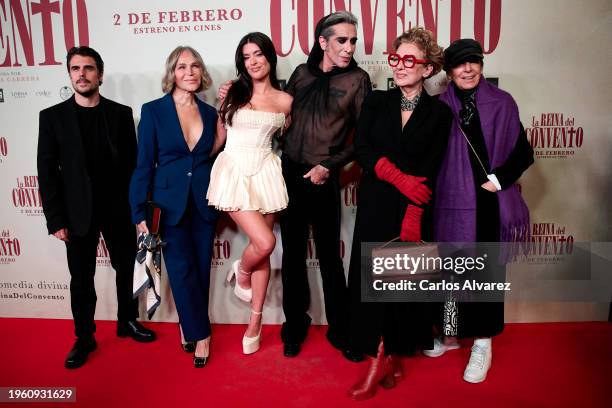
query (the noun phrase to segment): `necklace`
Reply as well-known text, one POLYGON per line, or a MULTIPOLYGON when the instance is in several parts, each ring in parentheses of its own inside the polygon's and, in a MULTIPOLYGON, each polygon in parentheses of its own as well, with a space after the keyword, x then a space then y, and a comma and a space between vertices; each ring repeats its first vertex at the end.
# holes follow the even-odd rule
POLYGON ((412 111, 415 109, 419 102, 421 96, 421 92, 419 92, 414 98, 410 99, 410 100, 405 97, 403 93, 402 92, 401 100, 400 105, 401 103, 401 111, 412 111))

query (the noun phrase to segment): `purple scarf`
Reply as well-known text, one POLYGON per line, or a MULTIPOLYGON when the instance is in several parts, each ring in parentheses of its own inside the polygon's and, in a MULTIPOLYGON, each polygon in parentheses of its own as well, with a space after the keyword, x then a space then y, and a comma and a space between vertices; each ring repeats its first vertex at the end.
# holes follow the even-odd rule
MULTIPOLYGON (((447 151, 437 180, 436 199, 434 214, 435 236, 437 242, 476 242, 476 192, 467 144, 460 128, 459 112, 461 108, 461 103, 451 83, 446 90, 439 98, 451 108, 455 119, 452 124, 447 151)), ((511 95, 489 83, 481 75, 476 94, 476 106, 478 110, 485 142, 492 170, 499 167, 506 161, 516 144, 520 130, 520 122, 518 108, 511 95)), ((521 241, 529 231, 529 213, 526 205, 522 198, 517 185, 513 185, 505 189, 497 192, 500 214, 500 242, 521 241)), ((483 171, 479 168, 474 171, 483 171)))

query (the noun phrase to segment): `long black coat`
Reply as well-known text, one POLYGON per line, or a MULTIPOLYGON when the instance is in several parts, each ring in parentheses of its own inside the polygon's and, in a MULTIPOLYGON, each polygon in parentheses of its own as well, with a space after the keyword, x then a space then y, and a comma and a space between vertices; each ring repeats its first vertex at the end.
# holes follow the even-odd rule
MULTIPOLYGON (((40 112, 37 163, 40 191, 49 234, 66 227, 71 235, 84 235, 88 232, 92 218, 93 206, 93 186, 87 170, 86 156, 80 132, 75 104, 73 95, 70 99, 46 109, 40 112)), ((109 191, 105 192, 110 199, 109 207, 104 211, 109 211, 112 218, 129 224, 130 209, 128 199, 128 189, 131 176, 136 164, 136 136, 131 108, 102 97, 99 97, 105 123, 104 132, 110 147, 111 161, 108 165, 109 175, 113 180, 109 191)))
MULTIPOLYGON (((371 265, 362 265, 360 255, 362 242, 385 242, 400 235, 402 221, 408 204, 413 204, 392 185, 377 178, 374 168, 380 158, 386 157, 403 172, 415 176, 427 177, 426 183, 432 190, 446 149, 452 118, 451 109, 423 91, 419 104, 402 130, 401 124, 401 90, 375 91, 364 101, 355 138, 356 157, 363 170, 358 192, 358 204, 349 275, 349 289, 351 296, 351 338, 354 347, 375 357, 380 337, 384 340, 386 353, 401 354, 411 353, 416 348, 430 348, 432 320, 429 314, 431 309, 416 303, 361 303, 360 298, 360 282, 362 274, 371 274, 371 265)), ((432 200, 427 205, 421 206, 424 210, 421 226, 422 239, 429 242, 433 236, 432 200)))

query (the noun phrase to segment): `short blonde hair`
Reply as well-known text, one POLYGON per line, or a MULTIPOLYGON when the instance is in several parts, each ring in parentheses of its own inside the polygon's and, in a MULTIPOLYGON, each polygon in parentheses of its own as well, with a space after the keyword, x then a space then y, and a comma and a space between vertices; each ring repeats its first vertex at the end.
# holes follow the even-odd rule
POLYGON ((175 87, 175 80, 176 80, 174 72, 180 55, 185 51, 190 52, 201 66, 201 76, 200 85, 196 91, 196 92, 200 92, 209 88, 212 84, 212 80, 207 70, 200 54, 193 48, 189 46, 178 46, 171 52, 166 61, 164 75, 162 79, 162 91, 165 93, 171 93, 175 87))
POLYGON ((438 45, 431 31, 420 27, 414 27, 403 33, 394 40, 392 45, 395 52, 402 43, 411 43, 417 45, 423 52, 427 61, 428 59, 433 68, 432 72, 428 78, 435 76, 441 69, 443 65, 443 48, 438 45))

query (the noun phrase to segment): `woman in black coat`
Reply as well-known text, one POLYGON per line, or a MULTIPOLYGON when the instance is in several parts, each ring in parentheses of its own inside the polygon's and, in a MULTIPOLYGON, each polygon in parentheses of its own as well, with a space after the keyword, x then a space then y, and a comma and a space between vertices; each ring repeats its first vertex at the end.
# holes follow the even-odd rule
POLYGON ((357 159, 363 170, 358 196, 358 205, 349 273, 349 289, 351 296, 351 339, 353 346, 367 355, 369 364, 366 375, 349 390, 349 396, 357 400, 369 398, 375 394, 378 383, 391 388, 401 377, 401 369, 397 355, 413 353, 418 348, 432 348, 430 308, 421 303, 366 303, 361 301, 361 280, 372 275, 371 263, 361 260, 361 242, 385 242, 401 236, 403 242, 433 241, 432 192, 440 165, 445 153, 452 117, 449 108, 427 93, 423 86, 425 80, 439 72, 442 66, 442 50, 436 43, 431 32, 421 28, 414 28, 399 36, 393 43, 394 52, 388 56, 397 88, 387 91, 375 91, 364 101, 357 129, 355 141, 357 159))

